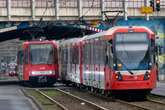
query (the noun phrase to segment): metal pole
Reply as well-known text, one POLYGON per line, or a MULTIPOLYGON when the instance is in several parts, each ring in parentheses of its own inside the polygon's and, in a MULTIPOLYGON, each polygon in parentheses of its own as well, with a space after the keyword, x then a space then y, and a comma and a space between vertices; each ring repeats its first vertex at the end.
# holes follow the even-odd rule
POLYGON ((128 7, 127 0, 125 0, 123 1, 124 13, 124 18, 127 22, 128 18, 128 7))
POLYGON ((55 2, 54 1, 55 5, 55 12, 56 20, 59 20, 59 0, 54 0, 55 2))
MULTIPOLYGON (((145 0, 144 3, 145 1, 145 6, 147 6, 147 8, 150 4, 149 0, 145 0)), ((146 14, 146 20, 149 21, 149 14, 146 14)))
MULTIPOLYGON (((105 11, 105 0, 100 0, 101 10, 101 12, 105 11)), ((104 13, 101 13, 102 20, 104 21, 105 20, 105 16, 104 13)))
POLYGON ((7 15, 9 22, 11 18, 11 0, 7 0, 7 15))
POLYGON ((36 1, 35 0, 31 0, 31 14, 33 21, 35 18, 35 3, 36 1))
POLYGON ((78 16, 79 18, 82 17, 82 0, 78 0, 78 16))

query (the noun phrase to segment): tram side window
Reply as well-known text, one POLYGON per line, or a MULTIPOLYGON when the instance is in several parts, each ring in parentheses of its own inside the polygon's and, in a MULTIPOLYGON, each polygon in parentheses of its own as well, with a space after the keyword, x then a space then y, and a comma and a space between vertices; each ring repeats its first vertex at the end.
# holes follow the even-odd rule
POLYGON ((100 61, 99 61, 101 65, 104 65, 105 63, 105 44, 104 43, 106 42, 101 41, 100 43, 99 52, 100 54, 99 55, 100 61))
POLYGON ((94 57, 94 53, 93 55, 94 51, 94 43, 90 43, 90 51, 91 49, 90 54, 90 56, 91 62, 89 63, 93 65, 94 63, 94 59, 93 61, 94 57))
POLYGON ((22 65, 23 63, 23 53, 24 52, 20 51, 18 53, 18 64, 22 65))
POLYGON ((65 50, 67 49, 63 48, 63 59, 62 57, 63 61, 63 64, 65 64, 66 60, 66 54, 65 50))
POLYGON ((101 62, 101 58, 102 60, 101 56, 102 52, 101 54, 102 51, 100 43, 100 41, 98 41, 96 45, 97 50, 96 48, 97 52, 96 54, 98 55, 96 55, 97 59, 97 64, 99 64, 100 66, 101 62))
POLYGON ((87 45, 84 45, 83 48, 83 63, 86 64, 87 64, 87 45))
POLYGON ((153 40, 151 40, 151 59, 152 63, 155 63, 156 61, 155 57, 156 59, 156 52, 155 45, 155 41, 153 40))
POLYGON ((60 48, 60 56, 61 64, 64 64, 64 49, 62 48, 60 48))
POLYGON ((63 60, 62 52, 62 48, 60 48, 59 51, 60 54, 58 55, 60 56, 59 59, 61 64, 63 64, 62 58, 63 60))
POLYGON ((65 47, 63 50, 63 62, 62 60, 63 64, 65 64, 67 63, 67 49, 65 47))
POLYGON ((56 47, 54 50, 54 56, 55 58, 51 60, 54 60, 54 63, 57 64, 58 62, 58 53, 56 47))
POLYGON ((94 44, 94 64, 100 64, 100 60, 99 55, 100 57, 100 51, 99 53, 100 49, 99 50, 100 47, 98 42, 94 44))
POLYGON ((75 59, 74 57, 75 61, 74 63, 77 64, 79 64, 79 52, 78 47, 75 47, 74 49, 74 53, 75 59))
POLYGON ((111 46, 107 46, 107 52, 108 60, 107 58, 108 62, 108 64, 112 69, 113 65, 113 56, 111 48, 111 46))
POLYGON ((61 48, 61 56, 60 54, 61 60, 61 64, 64 64, 64 50, 65 49, 61 48))
POLYGON ((24 52, 25 53, 24 60, 24 64, 28 64, 28 49, 25 49, 24 52))
POLYGON ((73 47, 72 50, 73 56, 72 54, 73 64, 77 64, 76 63, 77 58, 76 47, 73 47))
POLYGON ((87 64, 91 64, 91 47, 89 43, 87 46, 87 53, 88 51, 87 56, 87 64))
POLYGON ((70 60, 70 64, 73 64, 74 63, 73 59, 74 61, 74 49, 72 48, 70 48, 70 57, 71 55, 70 60))
POLYGON ((93 64, 96 64, 96 46, 94 42, 93 47, 93 64))

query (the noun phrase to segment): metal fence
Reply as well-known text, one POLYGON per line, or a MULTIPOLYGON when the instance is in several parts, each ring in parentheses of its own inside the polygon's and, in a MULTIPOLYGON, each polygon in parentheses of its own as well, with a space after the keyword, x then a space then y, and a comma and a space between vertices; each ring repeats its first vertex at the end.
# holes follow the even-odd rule
POLYGON ((14 8, 30 8, 31 6, 31 0, 11 0, 11 7, 14 8))
MULTIPOLYGON (((108 0, 104 0, 105 6, 105 7, 110 8, 119 8, 123 7, 123 2, 126 1, 128 4, 128 8, 133 8, 135 9, 145 5, 146 0, 108 0)), ((11 0, 11 6, 14 7, 31 7, 31 4, 32 0, 11 0)), ((53 7, 55 3, 56 0, 35 0, 36 4, 36 7, 53 7)), ((78 4, 78 0, 59 0, 59 3, 60 7, 75 7, 79 6, 76 4, 78 4)), ((96 7, 100 7, 101 5, 101 0, 82 0, 83 6, 84 7, 92 7, 90 6, 96 7)), ((9 0, 0 0, 0 8, 2 7, 6 7, 7 5, 7 1, 9 0)), ((161 0, 160 2, 161 8, 165 8, 165 0, 161 0)))
POLYGON ((35 1, 36 3, 36 8, 50 8, 55 7, 55 5, 54 0, 37 0, 35 1))
POLYGON ((6 8, 7 6, 7 1, 5 0, 0 0, 0 8, 6 8))

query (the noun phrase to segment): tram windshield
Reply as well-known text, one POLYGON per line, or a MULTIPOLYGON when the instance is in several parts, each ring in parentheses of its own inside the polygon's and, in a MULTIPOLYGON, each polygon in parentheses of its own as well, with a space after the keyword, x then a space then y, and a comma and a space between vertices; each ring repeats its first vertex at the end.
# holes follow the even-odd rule
POLYGON ((32 64, 53 64, 54 60, 53 48, 51 44, 34 44, 30 45, 30 60, 32 64))
POLYGON ((117 33, 116 36, 114 44, 115 46, 115 59, 116 67, 115 65, 116 70, 145 70, 150 68, 150 56, 149 47, 150 43, 148 37, 147 38, 147 33, 117 33), (120 68, 118 66, 119 64, 120 68))

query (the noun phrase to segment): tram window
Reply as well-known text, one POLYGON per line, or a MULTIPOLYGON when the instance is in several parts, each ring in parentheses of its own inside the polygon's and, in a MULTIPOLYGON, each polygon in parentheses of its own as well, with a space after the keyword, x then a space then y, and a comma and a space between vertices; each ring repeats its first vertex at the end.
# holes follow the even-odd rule
POLYGON ((65 64, 69 63, 68 62, 68 50, 69 49, 65 48, 65 64))
POLYGON ((96 59, 97 61, 96 56, 96 50, 97 52, 96 48, 96 44, 94 42, 93 47, 93 64, 96 64, 96 59))
POLYGON ((55 60, 54 58, 56 64, 57 62, 58 64, 58 56, 57 52, 58 54, 56 47, 54 50, 55 60))
POLYGON ((74 51, 73 49, 74 52, 74 56, 73 54, 74 58, 74 64, 78 64, 78 48, 76 47, 74 47, 74 51))
POLYGON ((72 48, 72 64, 75 64, 75 60, 76 56, 75 55, 75 50, 74 49, 76 48, 72 48))
POLYGON ((64 64, 64 47, 62 50, 62 64, 64 64))
POLYGON ((71 62, 74 64, 76 64, 76 56, 77 58, 76 53, 76 48, 74 46, 72 49, 72 55, 73 53, 72 58, 73 61, 71 62))
POLYGON ((97 46, 97 64, 101 64, 101 47, 100 43, 102 42, 98 41, 97 46))
POLYGON ((63 64, 63 57, 64 59, 63 49, 61 49, 60 60, 61 58, 61 64, 63 64))
POLYGON ((24 64, 28 64, 28 49, 26 49, 24 50, 25 54, 24 59, 24 64))
POLYGON ((64 49, 60 48, 60 58, 59 56, 61 63, 62 65, 63 63, 63 50, 64 49))
POLYGON ((20 65, 23 64, 23 51, 19 51, 18 54, 18 62, 20 65))
POLYGON ((84 64, 87 64, 87 45, 84 45, 83 48, 83 56, 84 64))
POLYGON ((151 40, 151 59, 152 63, 155 63, 156 61, 155 57, 156 59, 156 52, 155 45, 155 41, 153 40, 151 40))
POLYGON ((67 62, 67 55, 68 57, 67 53, 67 49, 65 47, 64 52, 64 58, 63 56, 64 64, 68 63, 67 62))
POLYGON ((113 67, 113 56, 111 46, 107 46, 108 52, 107 50, 108 58, 108 63, 110 67, 113 67))
POLYGON ((105 48, 104 43, 106 42, 101 41, 100 44, 100 63, 101 65, 105 64, 105 48))
POLYGON ((75 64, 75 51, 73 47, 72 50, 72 64, 75 64))
POLYGON ((86 44, 84 47, 83 51, 84 55, 83 53, 84 64, 90 64, 91 59, 89 58, 91 58, 90 55, 91 52, 89 51, 91 51, 90 46, 90 44, 86 44))
POLYGON ((87 45, 84 45, 83 48, 83 60, 84 64, 87 64, 87 45))
POLYGON ((72 64, 73 55, 72 50, 72 48, 69 48, 70 54, 70 64, 72 64))
POLYGON ((75 64, 79 64, 79 50, 77 46, 75 49, 75 64))
POLYGON ((93 51, 94 50, 93 47, 93 43, 90 43, 90 48, 91 46, 90 51, 91 49, 90 54, 91 54, 90 57, 91 61, 90 64, 94 64, 93 60, 94 56, 93 51))
POLYGON ((64 49, 62 47, 61 52, 61 63, 64 64, 64 49))
POLYGON ((95 64, 100 64, 100 48, 99 50, 100 46, 98 42, 95 44, 95 54, 94 52, 95 60, 95 64))
POLYGON ((87 50, 88 54, 87 52, 88 59, 87 57, 87 64, 91 64, 91 47, 89 43, 87 46, 87 50))

